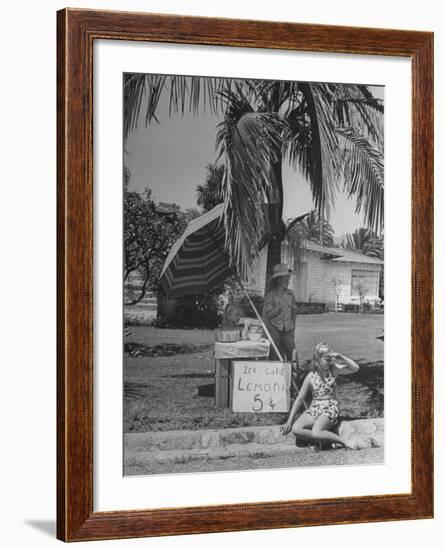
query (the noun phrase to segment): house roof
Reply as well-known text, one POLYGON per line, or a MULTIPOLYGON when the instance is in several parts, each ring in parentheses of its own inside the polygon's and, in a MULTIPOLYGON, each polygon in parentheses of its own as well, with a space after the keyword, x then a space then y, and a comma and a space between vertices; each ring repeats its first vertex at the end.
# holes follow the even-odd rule
POLYGON ((180 214, 181 212, 179 205, 173 203, 159 202, 156 206, 156 211, 160 214, 180 214))
POLYGON ((342 262, 365 263, 377 265, 383 265, 384 261, 380 259, 362 254, 357 252, 342 248, 335 248, 325 247, 311 241, 305 241, 303 248, 310 251, 317 252, 325 256, 325 259, 327 259, 338 262, 342 262))

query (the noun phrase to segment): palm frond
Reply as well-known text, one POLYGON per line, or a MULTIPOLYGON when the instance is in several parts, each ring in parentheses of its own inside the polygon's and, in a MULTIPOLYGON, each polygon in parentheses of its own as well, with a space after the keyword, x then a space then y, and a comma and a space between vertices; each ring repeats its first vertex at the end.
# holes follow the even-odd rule
POLYGON ((217 113, 220 106, 218 99, 217 92, 220 88, 229 87, 233 84, 231 79, 211 77, 204 78, 196 76, 187 76, 173 75, 168 78, 169 108, 169 117, 173 114, 179 114, 182 116, 187 112, 193 113, 193 115, 203 112, 217 113))
POLYGON ((146 126, 154 120, 158 121, 157 115, 158 105, 163 94, 168 94, 169 108, 169 115, 178 114, 184 115, 188 111, 195 115, 200 112, 218 113, 222 106, 218 92, 225 89, 232 90, 235 80, 226 78, 205 78, 194 76, 143 74, 125 74, 124 87, 124 134, 125 138, 135 129, 140 121, 144 109, 144 121, 146 126))
POLYGON ((364 97, 367 101, 367 105, 375 109, 382 114, 384 114, 384 106, 382 101, 377 98, 375 98, 366 85, 357 85, 357 87, 363 95, 364 97))
POLYGON ((316 210, 312 210, 299 222, 296 228, 301 234, 305 240, 315 242, 323 246, 327 246, 329 247, 334 245, 334 231, 332 227, 316 210))
POLYGON ((366 86, 277 81, 252 80, 166 75, 129 74, 124 76, 124 138, 141 122, 147 125, 157 120, 161 98, 167 96, 170 115, 190 113, 197 114, 204 111, 224 114, 224 120, 218 125, 216 146, 218 158, 224 165, 222 196, 225 206, 226 246, 232 260, 244 272, 261 245, 261 239, 272 226, 267 227, 268 213, 273 205, 280 205, 277 211, 280 218, 282 199, 281 161, 283 157, 300 170, 309 183, 315 207, 321 220, 329 220, 329 212, 334 200, 340 175, 344 175, 344 187, 349 197, 356 199, 356 212, 363 211, 367 225, 377 231, 383 228, 383 114, 383 105, 366 86))
POLYGON ((378 148, 383 149, 384 127, 384 111, 382 102, 372 96, 371 92, 365 86, 351 85, 335 85, 333 88, 333 100, 337 126, 344 128, 354 128, 358 134, 365 136, 373 142, 378 148))
POLYGON ((345 153, 344 176, 344 188, 350 198, 354 197, 356 201, 356 213, 363 211, 367 226, 378 233, 383 229, 384 219, 384 161, 382 152, 372 146, 366 138, 356 134, 353 129, 337 129, 341 145, 345 153))
POLYGON ((270 175, 271 165, 280 156, 282 143, 282 133, 285 123, 277 113, 256 113, 246 97, 238 90, 233 92, 226 90, 220 93, 227 103, 227 111, 223 122, 218 125, 217 146, 219 157, 225 161, 225 168, 222 188, 225 207, 226 247, 233 262, 239 267, 241 274, 245 274, 258 250, 261 236, 265 232, 266 222, 263 208, 259 206, 275 197, 270 175))
POLYGON ((257 81, 255 88, 255 92, 258 102, 258 110, 262 112, 280 112, 283 114, 288 110, 294 108, 298 93, 299 82, 287 81, 261 80, 263 81, 257 81))
POLYGON ((159 122, 156 116, 156 112, 161 95, 166 81, 166 77, 161 75, 149 75, 152 77, 147 79, 146 84, 147 93, 148 97, 148 101, 145 118, 145 123, 146 127, 154 118, 158 123, 159 122))
POLYGON ((378 236, 368 228, 362 227, 357 229, 351 234, 346 234, 346 237, 342 244, 342 247, 362 253, 371 257, 375 257, 383 260, 384 254, 383 238, 378 236))
POLYGON ((124 75, 124 137, 126 138, 131 131, 134 130, 139 119, 142 103, 145 96, 146 79, 146 75, 142 74, 133 74, 129 75, 124 75))
POLYGON ((329 91, 326 85, 320 84, 298 83, 305 102, 300 102, 295 110, 289 114, 289 133, 285 139, 285 153, 293 165, 299 168, 310 183, 312 195, 316 209, 321 213, 325 213, 327 217, 334 200, 337 187, 338 139, 335 129, 335 121, 330 100, 329 91))

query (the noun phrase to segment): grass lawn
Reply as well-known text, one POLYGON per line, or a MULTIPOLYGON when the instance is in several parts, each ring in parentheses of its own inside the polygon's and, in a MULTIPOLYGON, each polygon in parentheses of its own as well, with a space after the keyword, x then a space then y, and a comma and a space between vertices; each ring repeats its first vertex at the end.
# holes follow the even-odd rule
MULTIPOLYGON (((228 410, 216 410, 214 404, 214 386, 213 331, 201 330, 162 329, 143 326, 131 327, 131 334, 126 338, 124 364, 124 432, 133 432, 203 428, 223 428, 250 425, 276 424, 284 421, 287 415, 276 413, 265 414, 243 413, 233 413, 228 410)), ((338 394, 342 417, 383 416, 383 342, 376 337, 383 336, 383 315, 362 315, 351 313, 331 313, 315 315, 302 315, 297 317, 296 330, 297 348, 301 365, 309 361, 315 344, 325 340, 336 350, 356 360, 362 367, 357 375, 339 379, 338 394)))

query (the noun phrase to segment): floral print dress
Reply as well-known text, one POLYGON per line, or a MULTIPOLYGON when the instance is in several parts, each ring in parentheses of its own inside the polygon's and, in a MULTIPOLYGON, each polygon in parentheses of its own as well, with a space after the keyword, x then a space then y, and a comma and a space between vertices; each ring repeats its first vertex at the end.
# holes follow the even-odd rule
POLYGON ((313 399, 309 408, 305 412, 309 413, 316 421, 321 415, 327 416, 334 425, 336 423, 339 415, 338 403, 336 399, 334 399, 336 384, 335 377, 330 370, 324 377, 324 380, 317 371, 313 371, 311 376, 310 383, 313 399))

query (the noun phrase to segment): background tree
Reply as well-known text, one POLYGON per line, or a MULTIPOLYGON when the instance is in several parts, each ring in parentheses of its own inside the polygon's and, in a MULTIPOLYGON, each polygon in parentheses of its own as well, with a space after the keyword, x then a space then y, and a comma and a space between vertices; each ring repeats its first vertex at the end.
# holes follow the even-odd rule
POLYGON ((328 219, 336 188, 341 185, 348 196, 356 198, 356 211, 363 213, 368 226, 379 232, 383 226, 383 107, 367 86, 275 81, 245 80, 132 74, 126 76, 125 84, 124 127, 125 136, 136 127, 141 117, 147 125, 153 120, 157 121, 156 113, 159 100, 163 93, 169 93, 170 114, 183 113, 188 110, 198 114, 208 108, 211 112, 223 114, 223 120, 218 126, 217 143, 218 161, 224 165, 222 188, 226 234, 226 247, 234 264, 243 276, 264 243, 268 243, 267 274, 270 275, 273 265, 281 261, 281 245, 286 236, 286 227, 282 219, 284 194, 282 174, 282 164, 286 161, 305 177, 309 183, 316 211, 328 219))
POLYGON ((352 234, 346 234, 345 238, 342 243, 342 247, 351 250, 359 252, 368 256, 378 258, 383 260, 384 252, 383 237, 379 237, 372 231, 364 227, 356 229, 352 234))
POLYGON ((162 216, 158 212, 150 190, 146 189, 143 194, 129 191, 125 189, 124 194, 124 283, 133 272, 138 272, 142 283, 135 297, 125 305, 133 305, 141 301, 146 294, 147 290, 156 290, 161 269, 172 245, 182 233, 185 228, 187 220, 177 215, 162 216))
POLYGON ((205 183, 196 186, 197 203, 203 210, 205 212, 209 211, 219 204, 223 202, 222 185, 224 174, 224 166, 218 166, 215 164, 208 164, 206 167, 206 176, 205 183))
POLYGON ((316 210, 312 210, 304 216, 302 220, 294 224, 294 220, 291 221, 288 228, 288 232, 297 231, 300 233, 301 238, 314 242, 323 246, 330 247, 334 247, 334 231, 332 227, 322 215, 321 217, 316 210))
POLYGON ((363 313, 364 311, 364 305, 367 293, 368 293, 368 289, 364 284, 363 282, 358 282, 356 285, 355 290, 356 290, 359 297, 359 313, 363 313))
POLYGON ((333 236, 334 234, 332 226, 315 210, 313 210, 289 221, 286 227, 285 238, 294 270, 298 272, 302 259, 303 253, 304 241, 311 241, 324 246, 333 247, 334 243, 333 236))
MULTIPOLYGON (((383 261, 384 259, 384 235, 378 236, 368 228, 362 227, 357 229, 351 234, 347 234, 341 245, 344 248, 362 253, 371 257, 378 258, 383 261)), ((381 299, 384 299, 384 267, 380 273, 379 284, 379 295, 381 299)))
POLYGON ((203 215, 202 214, 198 208, 194 207, 185 210, 183 217, 184 222, 187 224, 194 219, 195 219, 201 215, 203 215))

